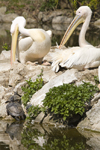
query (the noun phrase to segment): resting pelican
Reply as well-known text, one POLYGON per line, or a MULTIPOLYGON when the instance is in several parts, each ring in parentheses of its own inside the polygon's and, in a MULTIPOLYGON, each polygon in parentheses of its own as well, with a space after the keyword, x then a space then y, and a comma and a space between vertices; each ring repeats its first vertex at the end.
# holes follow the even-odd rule
POLYGON ((40 63, 41 63, 44 56, 49 52, 51 45, 51 34, 52 34, 50 30, 46 31, 45 30, 36 28, 32 29, 27 29, 25 28, 26 22, 25 18, 22 16, 18 16, 20 17, 16 17, 12 22, 11 28, 10 30, 12 37, 11 56, 12 54, 11 58, 12 64, 15 60, 15 54, 17 49, 17 54, 18 60, 22 63, 26 63, 28 61, 33 61, 31 62, 38 61, 40 63), (18 40, 18 34, 20 31, 21 35, 18 40))
POLYGON ((70 48, 66 50, 61 50, 59 49, 57 53, 57 57, 55 53, 54 61, 52 65, 53 66, 53 70, 57 72, 59 69, 58 65, 60 65, 62 67, 71 68, 75 68, 79 70, 82 70, 86 68, 91 68, 98 67, 100 64, 100 49, 93 46, 85 40, 85 35, 90 22, 91 17, 92 13, 91 9, 87 6, 82 6, 76 11, 76 15, 74 19, 71 23, 64 35, 64 36, 59 47, 60 48, 64 45, 71 35, 72 33, 75 29, 80 23, 84 23, 83 24, 79 37, 79 46, 81 47, 76 47, 70 48), (62 57, 62 58, 60 57, 61 55, 62 57))

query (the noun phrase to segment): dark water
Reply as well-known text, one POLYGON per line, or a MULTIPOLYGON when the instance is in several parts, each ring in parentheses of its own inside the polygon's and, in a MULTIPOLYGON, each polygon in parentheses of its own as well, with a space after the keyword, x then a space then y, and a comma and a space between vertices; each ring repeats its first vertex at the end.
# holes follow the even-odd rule
POLYGON ((2 132, 0 128, 0 150, 93 150, 91 146, 86 143, 87 141, 87 139, 83 136, 74 128, 58 128, 51 126, 41 126, 37 124, 34 125, 30 124, 14 122, 12 123, 8 122, 0 121, 0 125, 5 126, 5 130, 4 127, 3 127, 2 132), (17 148, 14 148, 15 147, 17 148))
MULTIPOLYGON (((69 25, 63 24, 65 25, 52 25, 48 24, 50 25, 27 25, 26 28, 34 28, 34 27, 38 28, 42 28, 46 30, 50 30, 48 29, 52 30, 53 35, 52 36, 52 46, 55 46, 57 41, 58 44, 60 44, 62 38, 68 26, 69 25)), ((98 46, 100 43, 100 28, 98 28, 90 24, 90 26, 88 30, 87 31, 86 36, 86 40, 90 43, 95 46, 98 46)), ((4 33, 0 34, 0 52, 5 49, 4 48, 5 43, 7 43, 8 47, 9 50, 11 46, 11 36, 9 30, 10 30, 10 26, 8 23, 8 27, 6 27, 7 25, 5 26, 6 25, 1 25, 5 27, 3 28, 3 32, 4 33)), ((74 32, 71 37, 66 44, 67 47, 78 46, 78 38, 81 27, 81 24, 74 32)))

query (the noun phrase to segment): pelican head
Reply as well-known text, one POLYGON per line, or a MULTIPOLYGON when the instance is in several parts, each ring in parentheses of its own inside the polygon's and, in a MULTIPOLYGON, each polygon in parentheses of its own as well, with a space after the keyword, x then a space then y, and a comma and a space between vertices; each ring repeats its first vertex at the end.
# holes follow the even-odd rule
POLYGON ((75 29, 79 24, 84 23, 86 22, 84 21, 88 22, 87 25, 86 29, 88 27, 91 17, 92 13, 91 9, 87 6, 81 6, 81 8, 80 6, 76 12, 76 15, 71 23, 65 33, 60 44, 59 48, 61 48, 68 40, 75 29))
POLYGON ((29 34, 26 30, 25 32, 25 28, 24 28, 26 24, 26 21, 24 17, 23 16, 19 16, 15 18, 12 22, 10 31, 11 33, 12 38, 11 51, 11 64, 15 61, 15 57, 16 49, 18 42, 18 35, 21 30, 21 33, 26 35, 27 37, 29 34))

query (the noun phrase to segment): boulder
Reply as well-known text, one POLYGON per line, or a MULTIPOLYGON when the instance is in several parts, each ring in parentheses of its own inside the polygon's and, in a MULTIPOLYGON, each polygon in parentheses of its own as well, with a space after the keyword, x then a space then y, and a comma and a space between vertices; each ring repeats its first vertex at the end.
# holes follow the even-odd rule
POLYGON ((0 14, 5 14, 5 13, 7 9, 7 7, 3 6, 4 7, 0 7, 0 14))
POLYGON ((96 104, 92 107, 93 108, 89 110, 86 114, 86 118, 79 123, 77 127, 78 128, 83 129, 81 130, 86 129, 93 131, 95 131, 99 132, 100 130, 100 99, 99 99, 97 104, 96 104))
POLYGON ((58 17, 54 17, 52 20, 52 24, 70 24, 70 22, 71 22, 73 18, 69 18, 66 16, 56 16, 58 17))
POLYGON ((9 23, 11 23, 18 15, 14 13, 10 13, 8 14, 4 15, 6 14, 2 15, 2 22, 9 23))

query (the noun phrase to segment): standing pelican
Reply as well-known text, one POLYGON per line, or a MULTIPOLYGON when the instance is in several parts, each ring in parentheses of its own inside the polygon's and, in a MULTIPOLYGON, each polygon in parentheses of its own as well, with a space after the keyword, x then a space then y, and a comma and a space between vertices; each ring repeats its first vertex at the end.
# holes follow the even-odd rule
POLYGON ((51 35, 51 31, 46 31, 42 29, 36 29, 38 28, 31 29, 27 29, 25 28, 26 22, 25 18, 21 16, 17 17, 12 21, 11 29, 10 30, 12 37, 11 56, 12 54, 11 58, 12 64, 15 60, 15 54, 17 49, 17 52, 18 58, 21 63, 26 63, 28 61, 33 61, 31 62, 38 61, 40 63, 41 63, 44 56, 49 52, 51 45, 51 38, 50 40, 51 35), (21 35, 18 40, 18 34, 20 31, 21 35))
POLYGON ((76 15, 74 19, 71 23, 64 35, 64 36, 59 47, 60 48, 64 45, 71 35, 72 33, 75 29, 80 23, 83 23, 82 29, 81 29, 79 37, 79 47, 68 48, 67 50, 59 50, 58 55, 54 57, 54 61, 52 65, 53 66, 53 70, 57 72, 59 68, 58 65, 60 65, 62 67, 71 68, 75 68, 79 70, 82 70, 86 68, 91 68, 98 67, 100 64, 100 49, 93 46, 85 40, 85 35, 90 22, 91 17, 92 13, 91 9, 87 6, 82 6, 76 11, 76 15), (62 57, 62 58, 60 57, 61 55, 62 57))

